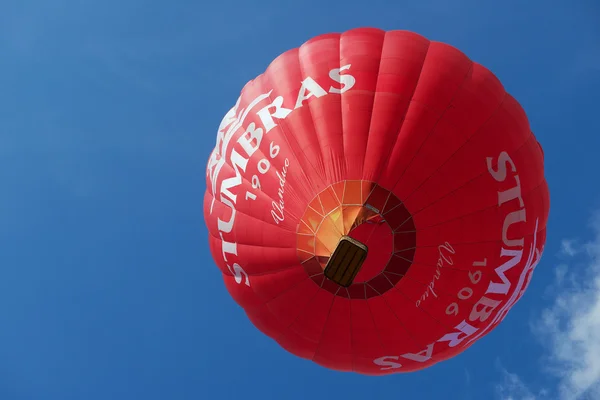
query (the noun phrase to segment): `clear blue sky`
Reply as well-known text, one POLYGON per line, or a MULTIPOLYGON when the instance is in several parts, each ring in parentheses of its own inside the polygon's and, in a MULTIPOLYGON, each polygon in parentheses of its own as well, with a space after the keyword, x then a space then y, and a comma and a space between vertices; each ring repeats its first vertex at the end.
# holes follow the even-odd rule
POLYGON ((369 399, 563 400, 600 398, 600 219, 600 208, 600 3, 594 0, 521 1, 441 0, 255 1, 127 0, 1 0, 0 11, 0 400, 186 400, 255 399, 266 400, 369 399), (228 295, 208 250, 202 211, 206 164, 222 116, 234 103, 243 84, 261 72, 280 53, 320 33, 345 30, 360 26, 413 30, 431 39, 449 42, 492 70, 525 108, 536 135, 544 147, 552 202, 546 251, 528 291, 501 326, 457 358, 418 373, 375 378, 332 372, 290 355, 255 329, 228 295))

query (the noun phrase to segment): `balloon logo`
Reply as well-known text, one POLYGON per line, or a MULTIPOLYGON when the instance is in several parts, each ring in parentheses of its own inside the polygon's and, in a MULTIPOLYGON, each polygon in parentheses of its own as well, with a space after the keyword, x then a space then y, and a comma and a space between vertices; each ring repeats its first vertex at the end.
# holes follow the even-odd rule
POLYGON ((291 353, 331 369, 374 375, 416 371, 457 355, 498 326, 525 292, 543 252, 550 203, 542 149, 532 132, 524 110, 488 69, 474 62, 453 47, 410 32, 365 28, 318 36, 276 58, 262 75, 248 83, 219 126, 215 147, 208 161, 204 210, 211 251, 229 292, 255 326, 291 353))

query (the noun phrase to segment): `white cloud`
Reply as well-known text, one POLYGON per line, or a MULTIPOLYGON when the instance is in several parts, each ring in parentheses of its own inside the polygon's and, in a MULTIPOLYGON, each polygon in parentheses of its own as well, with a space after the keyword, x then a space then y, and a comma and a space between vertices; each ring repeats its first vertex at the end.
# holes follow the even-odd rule
POLYGON ((571 257, 569 261, 570 267, 563 266, 557 274, 555 288, 557 294, 552 305, 544 310, 533 328, 534 334, 539 337, 547 348, 548 353, 546 362, 550 373, 558 378, 557 391, 561 400, 600 400, 600 213, 592 221, 593 239, 575 248, 574 241, 566 240, 562 242, 562 253, 571 257))
POLYGON ((524 382, 522 382, 518 375, 509 372, 503 368, 501 368, 504 378, 503 383, 496 386, 497 392, 501 400, 539 400, 530 390, 524 382))
POLYGON ((555 272, 555 281, 557 286, 560 287, 562 286, 564 282, 564 278, 565 278, 567 274, 569 269, 567 264, 561 264, 556 267, 555 272))
POLYGON ((539 400, 548 398, 563 400, 600 400, 600 212, 592 220, 592 239, 581 244, 574 240, 562 240, 560 255, 564 262, 558 265, 555 271, 555 282, 546 291, 553 294, 552 304, 543 310, 540 317, 532 323, 532 331, 546 349, 546 355, 542 361, 548 374, 557 385, 551 392, 557 392, 549 398, 547 391, 543 390, 536 394, 515 374, 511 373, 500 367, 503 373, 504 382, 496 387, 497 393, 502 400, 539 400))
POLYGON ((561 243, 561 253, 564 255, 572 257, 579 253, 579 249, 576 244, 575 240, 565 239, 563 239, 561 243))

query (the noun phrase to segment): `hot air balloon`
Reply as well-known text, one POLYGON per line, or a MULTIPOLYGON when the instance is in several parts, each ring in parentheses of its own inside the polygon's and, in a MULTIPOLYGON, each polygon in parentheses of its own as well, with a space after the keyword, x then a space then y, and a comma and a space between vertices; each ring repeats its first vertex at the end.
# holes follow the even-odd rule
POLYGON ((229 292, 255 326, 289 352, 330 369, 376 375, 417 371, 457 355, 497 327, 524 293, 543 252, 549 208, 549 192, 544 176, 544 155, 521 106, 490 71, 450 45, 429 40, 413 32, 363 28, 318 36, 274 59, 265 72, 245 85, 234 107, 224 117, 218 129, 216 145, 208 160, 204 211, 212 254, 229 292))

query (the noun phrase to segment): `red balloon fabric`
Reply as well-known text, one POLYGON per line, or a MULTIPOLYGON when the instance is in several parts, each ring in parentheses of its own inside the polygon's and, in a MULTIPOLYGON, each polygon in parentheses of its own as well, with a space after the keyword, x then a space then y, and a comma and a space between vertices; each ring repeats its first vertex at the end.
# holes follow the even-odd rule
POLYGON ((253 324, 291 353, 329 368, 372 375, 415 371, 457 355, 495 328, 524 293, 544 249, 550 194, 544 176, 544 155, 522 108, 488 69, 472 61, 453 46, 429 40, 412 32, 364 28, 316 37, 276 58, 263 74, 245 85, 235 106, 226 114, 219 127, 216 144, 208 163, 204 210, 211 251, 231 296, 243 307, 253 324))

